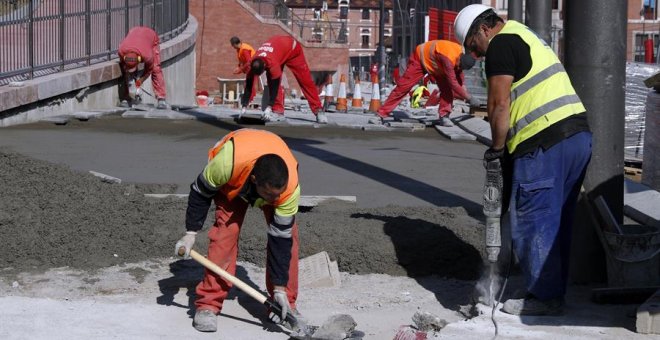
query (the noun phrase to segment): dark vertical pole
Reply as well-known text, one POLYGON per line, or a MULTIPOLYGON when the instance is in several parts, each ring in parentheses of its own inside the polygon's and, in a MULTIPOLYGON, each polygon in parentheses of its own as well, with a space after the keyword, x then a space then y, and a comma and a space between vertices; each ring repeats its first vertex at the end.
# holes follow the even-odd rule
POLYGON ((107 49, 108 60, 112 59, 111 58, 112 50, 112 24, 111 26, 112 13, 111 0, 107 0, 107 6, 106 25, 107 31, 106 29, 107 49))
POLYGON ((144 26, 144 0, 140 0, 140 8, 139 12, 140 18, 140 26, 144 26))
POLYGON ((85 43, 86 63, 89 67, 90 64, 91 48, 91 7, 90 0, 85 0, 85 43))
POLYGON ((60 0, 59 3, 59 53, 60 67, 60 71, 64 71, 65 51, 65 28, 64 5, 64 0, 60 0))
POLYGON ((551 0, 526 0, 525 19, 526 26, 528 26, 550 45, 552 40, 551 31, 552 5, 551 0))
MULTIPOLYGON (((588 119, 593 135, 592 157, 584 185, 590 199, 603 195, 616 219, 621 223, 623 216, 623 181, 625 106, 625 75, 626 53, 627 1, 579 0, 581 1, 566 1, 565 15, 565 66, 577 93, 586 107, 588 119)), ((593 255, 593 249, 598 248, 598 240, 591 227, 579 228, 577 224, 574 233, 574 251, 571 275, 581 277, 585 280, 592 280, 588 273, 596 274, 592 268, 605 261, 593 255)))
POLYGON ((32 1, 28 1, 28 17, 29 21, 28 26, 28 60, 30 68, 29 77, 31 80, 34 76, 34 26, 33 28, 34 23, 34 19, 33 10, 34 10, 32 1))
POLYGON ((385 12, 384 5, 384 1, 380 1, 379 22, 379 39, 378 48, 379 56, 378 54, 379 72, 379 87, 381 94, 381 96, 384 95, 385 75, 385 65, 386 61, 384 41, 384 28, 385 24, 384 17, 385 12))
POLYGON ((130 30, 130 19, 129 0, 125 0, 125 32, 124 36, 126 36, 127 35, 129 30, 130 30))
POLYGON ((523 1, 521 0, 508 0, 508 7, 507 18, 511 20, 514 20, 519 22, 523 22, 523 9, 522 5, 523 1))

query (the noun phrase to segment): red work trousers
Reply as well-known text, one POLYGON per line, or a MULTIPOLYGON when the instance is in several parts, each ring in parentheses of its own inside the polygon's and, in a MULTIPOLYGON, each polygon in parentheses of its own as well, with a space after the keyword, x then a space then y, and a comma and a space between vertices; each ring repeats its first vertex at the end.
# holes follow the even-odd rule
MULTIPOLYGON (((301 46, 298 42, 283 65, 290 69, 297 81, 314 114, 322 110, 322 105, 317 90, 317 88, 313 80, 301 46)), ((283 103, 283 92, 279 92, 272 109, 275 112, 284 112, 283 103), (276 111, 280 109, 282 111, 276 111)))
MULTIPOLYGON (((388 117, 394 109, 409 92, 426 74, 416 53, 412 53, 409 58, 406 70, 403 75, 399 78, 395 87, 385 102, 378 111, 378 115, 382 117, 388 117)), ((436 83, 440 91, 440 99, 438 112, 441 117, 448 115, 451 111, 454 96, 449 83, 444 77, 438 77, 432 74, 429 74, 430 77, 434 77, 436 83)))
MULTIPOLYGON (((214 225, 208 232, 209 240, 208 259, 231 274, 235 275, 240 230, 244 219, 248 204, 238 197, 230 202, 223 195, 215 198, 216 206, 216 221, 214 225)), ((207 309, 219 314, 223 303, 233 285, 207 269, 202 280, 196 288, 196 299, 195 304, 198 310, 207 309)), ((291 259, 289 269, 289 278, 286 290, 289 302, 292 308, 296 308, 296 303, 298 292, 298 251, 299 247, 297 222, 292 228, 292 242, 291 259)), ((268 224, 270 223, 273 215, 273 207, 269 205, 262 208, 268 224)), ((270 273, 267 269, 266 276, 266 285, 269 295, 273 296, 273 285, 270 279, 270 273)))
POLYGON ((285 110, 284 105, 285 92, 283 87, 280 84, 277 97, 273 105, 272 110, 274 112, 283 115, 285 110))

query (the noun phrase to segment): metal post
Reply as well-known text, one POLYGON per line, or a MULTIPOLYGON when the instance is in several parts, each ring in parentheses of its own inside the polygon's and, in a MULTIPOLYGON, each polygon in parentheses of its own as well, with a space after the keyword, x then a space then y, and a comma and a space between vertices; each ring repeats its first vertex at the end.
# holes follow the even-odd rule
POLYGON ((384 6, 384 1, 380 1, 379 22, 379 40, 378 49, 379 53, 378 57, 379 65, 379 87, 381 94, 381 98, 384 94, 385 76, 385 65, 386 61, 384 41, 384 15, 385 11, 384 6))
MULTIPOLYGON (((581 1, 566 1, 565 33, 565 66, 577 93, 585 105, 593 138, 592 156, 584 184, 588 197, 592 199, 602 195, 616 219, 621 224, 623 217, 624 147, 625 101, 626 34, 627 20, 627 1, 579 0, 581 1)), ((576 263, 572 267, 572 274, 584 277, 594 272, 593 268, 604 261, 602 257, 591 256, 590 249, 600 248, 598 239, 593 232, 594 227, 574 228, 574 242, 581 245, 572 248, 578 252, 572 257, 576 263)))
POLYGON ((85 33, 86 63, 89 67, 90 64, 91 48, 91 7, 90 0, 85 0, 85 33))
POLYGON ((139 11, 140 19, 140 26, 144 26, 144 0, 140 0, 140 13, 139 11))
POLYGON ((64 0, 60 0, 59 3, 59 47, 60 67, 60 71, 64 71, 65 51, 65 29, 64 4, 64 0))
POLYGON ((525 17, 526 25, 529 27, 541 37, 550 46, 552 41, 551 30, 552 6, 551 0, 526 0, 525 17))
POLYGON ((508 0, 508 6, 507 19, 519 21, 517 22, 523 22, 523 11, 522 0, 508 0))
POLYGON ((124 36, 126 36, 127 35, 129 30, 130 30, 130 25, 129 20, 130 22, 129 15, 130 12, 129 7, 129 0, 125 0, 125 32, 124 36))
POLYGON ((107 50, 108 60, 111 60, 112 48, 112 32, 112 27, 111 23, 112 15, 112 11, 111 0, 107 0, 107 10, 106 23, 107 31, 106 29, 107 46, 107 50))
POLYGON ((28 26, 28 61, 30 68, 29 75, 29 79, 32 79, 34 76, 34 39, 33 35, 34 33, 34 29, 33 25, 34 23, 33 6, 33 2, 29 0, 28 5, 28 21, 29 19, 28 26))

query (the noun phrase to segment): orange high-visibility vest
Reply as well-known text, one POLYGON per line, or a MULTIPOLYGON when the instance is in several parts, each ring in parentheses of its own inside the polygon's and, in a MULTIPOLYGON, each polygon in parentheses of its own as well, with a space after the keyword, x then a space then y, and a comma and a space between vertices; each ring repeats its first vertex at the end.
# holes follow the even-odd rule
POLYGON ((262 156, 268 154, 275 154, 282 158, 287 166, 288 172, 288 183, 286 189, 272 205, 278 206, 286 202, 295 191, 298 186, 298 163, 288 147, 280 137, 273 133, 268 131, 252 129, 240 129, 230 133, 212 147, 208 153, 208 161, 212 160, 217 154, 225 143, 229 141, 233 141, 234 148, 232 174, 228 182, 219 189, 230 201, 234 199, 242 189, 253 169, 257 159, 262 156))
POLYGON ((239 65, 243 65, 249 62, 252 57, 254 56, 255 52, 254 48, 248 44, 246 43, 242 43, 237 51, 237 58, 239 61, 239 65), (246 60, 242 60, 241 58, 242 54, 246 50, 250 52, 250 59, 246 60))
POLYGON ((462 53, 462 49, 460 45, 454 42, 446 40, 432 40, 417 46, 416 52, 424 69, 427 73, 436 73, 439 69, 439 65, 436 63, 435 54, 439 54, 443 55, 449 59, 454 67, 458 64, 460 56, 462 53))

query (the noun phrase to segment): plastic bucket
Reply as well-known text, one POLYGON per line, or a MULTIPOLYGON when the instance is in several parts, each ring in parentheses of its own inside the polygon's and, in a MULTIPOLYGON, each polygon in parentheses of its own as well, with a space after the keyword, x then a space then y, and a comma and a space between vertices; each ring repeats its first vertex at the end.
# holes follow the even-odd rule
POLYGON ((623 234, 619 234, 608 232, 603 232, 608 250, 607 262, 608 282, 610 287, 637 287, 656 286, 660 285, 660 230, 655 227, 643 225, 621 225, 623 234))

